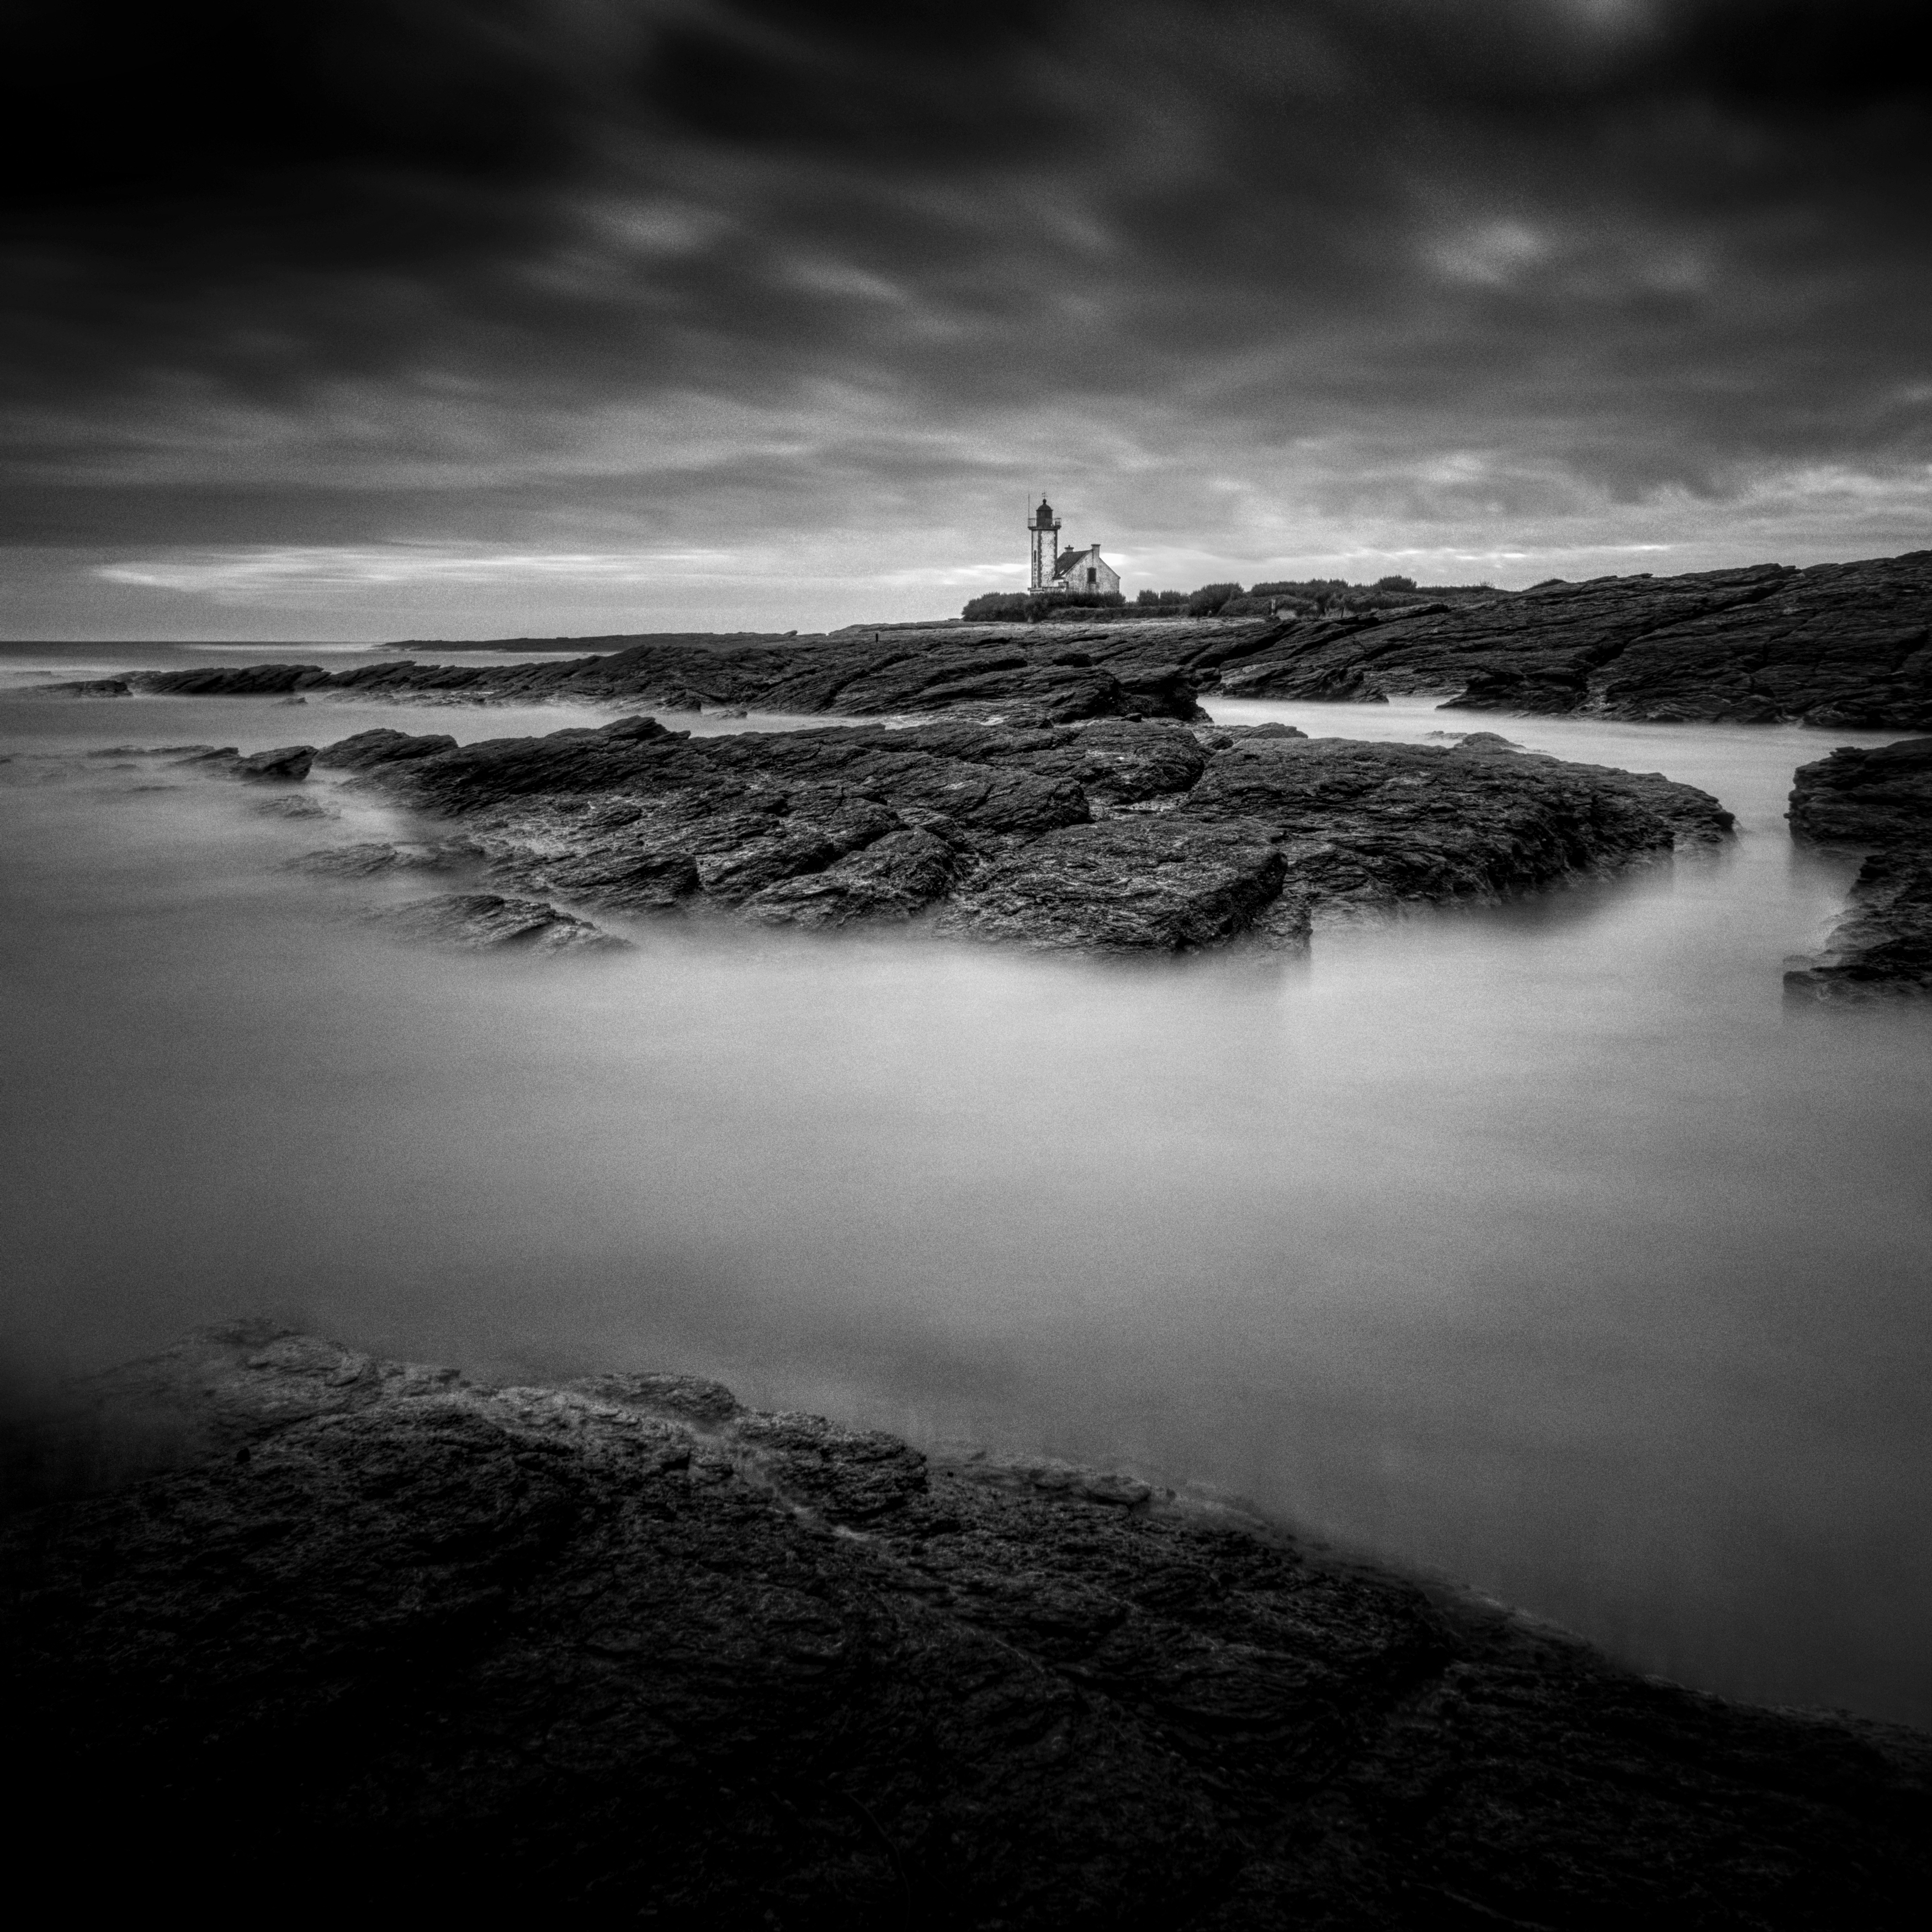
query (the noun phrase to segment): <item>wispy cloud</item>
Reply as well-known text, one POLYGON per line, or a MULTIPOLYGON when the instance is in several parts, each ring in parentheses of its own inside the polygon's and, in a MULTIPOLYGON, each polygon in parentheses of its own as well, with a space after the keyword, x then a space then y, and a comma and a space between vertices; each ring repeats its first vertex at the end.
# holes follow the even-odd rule
POLYGON ((40 623, 61 581, 223 610, 274 599, 416 623, 428 598, 505 589, 562 625, 666 590, 786 620, 786 598, 939 598, 1019 558, 1014 506, 1047 485, 1093 536, 1158 581, 1428 556, 1531 572, 1657 542, 1674 565, 1862 552, 1926 542, 1932 396, 1920 319, 1932 305, 1932 107, 1907 45, 1911 10, 1868 0, 1780 0, 1775 27, 1733 0, 1479 0, 1454 8, 1378 0, 1219 5, 1192 17, 1150 1, 950 9, 508 0, 484 16, 405 0, 290 15, 273 72, 215 85, 157 24, 126 30, 79 0, 45 32, 99 51, 69 144, 13 171, 0 518, 14 542, 90 560, 41 577, 40 623))
POLYGON ((441 550, 424 546, 392 545, 368 549, 306 548, 193 553, 96 565, 92 573, 106 582, 155 588, 230 604, 283 600, 292 596, 363 592, 371 586, 446 584, 464 586, 555 581, 571 584, 656 585, 674 577, 716 583, 734 574, 737 561, 728 551, 668 551, 630 554, 493 552, 476 547, 441 550))

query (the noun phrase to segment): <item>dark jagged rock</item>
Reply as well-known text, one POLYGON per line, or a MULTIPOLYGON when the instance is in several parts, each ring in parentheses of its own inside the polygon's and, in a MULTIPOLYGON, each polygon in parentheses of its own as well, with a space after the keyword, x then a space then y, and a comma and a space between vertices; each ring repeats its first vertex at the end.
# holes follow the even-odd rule
POLYGON ((1795 837, 1809 843, 1874 848, 1851 888, 1847 916, 1828 934, 1823 952, 1786 974, 1786 988, 1795 998, 1836 1001, 1880 996, 1932 997, 1932 736, 1870 748, 1846 747, 1797 770, 1788 814, 1795 837))
POLYGON ((197 752, 176 762, 204 773, 258 782, 298 783, 307 777, 315 755, 315 747, 296 745, 246 755, 231 746, 197 752))
POLYGON ((1730 816, 1706 794, 1668 781, 1467 744, 1454 749, 1310 740, 1284 726, 1232 732, 1126 719, 1024 729, 964 722, 692 738, 642 717, 538 737, 413 748, 398 734, 324 750, 322 763, 348 763, 373 784, 464 827, 500 883, 596 908, 633 913, 708 904, 762 922, 827 927, 930 914, 943 932, 1048 946, 1176 950, 1242 938, 1295 946, 1320 914, 1456 898, 1490 900, 1726 836, 1730 816))
POLYGON ((1904 740, 1876 748, 1844 747, 1796 771, 1788 815, 1795 836, 1812 843, 1898 848, 1932 845, 1932 736, 1904 740))
POLYGON ((335 1874, 392 1910, 530 1912, 696 1927, 1064 1932, 1072 1928, 1465 1927, 1898 1928, 1917 1921, 1932 1867, 1932 1739, 1892 1726, 1750 1708, 1630 1674, 1562 1633, 1328 1553, 1252 1518, 1122 1475, 982 1455, 929 1460, 891 1437, 742 1408, 718 1385, 677 1376, 602 1376, 568 1386, 492 1388, 259 1324, 238 1324, 93 1382, 87 1418, 16 1466, 61 1491, 0 1526, 10 1747, 32 1773, 13 1802, 20 1843, 65 1842, 76 1817, 112 1851, 88 1876, 89 1898, 112 1907, 152 1900, 154 1875, 190 1859, 198 1905, 219 1916, 335 1874))
POLYGON ((392 730, 378 728, 359 733, 333 743, 316 753, 316 764, 323 768, 357 772, 373 770, 384 764, 428 757, 454 748, 457 740, 447 734, 412 735, 392 730))
POLYGON ((1846 914, 1828 935, 1823 951, 1814 958, 1798 963, 1785 976, 1786 990, 1792 998, 1836 1002, 1876 997, 1932 998, 1932 854, 1879 854, 1865 861, 1851 888, 1846 914))
POLYGON ((488 893, 454 894, 369 910, 362 915, 365 922, 413 943, 451 946, 472 951, 521 950, 545 953, 625 950, 628 943, 542 900, 488 893))
POLYGON ((1932 728, 1932 551, 1898 557, 1797 570, 1774 565, 1665 578, 1610 578, 1549 586, 1426 615, 1299 622, 1222 672, 1217 688, 1227 695, 1355 700, 1403 694, 1438 696, 1455 706, 1655 721, 1801 722, 1829 727, 1932 728))

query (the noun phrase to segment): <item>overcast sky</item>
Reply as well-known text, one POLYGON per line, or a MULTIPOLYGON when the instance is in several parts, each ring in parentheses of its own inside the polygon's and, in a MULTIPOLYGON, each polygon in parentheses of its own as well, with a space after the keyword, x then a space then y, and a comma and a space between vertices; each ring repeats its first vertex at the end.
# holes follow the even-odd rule
POLYGON ((1134 590, 1315 574, 1498 582, 1885 554, 1932 544, 1932 95, 1907 32, 1921 9, 1842 0, 1331 0, 1266 4, 730 0, 380 0, 147 10, 67 0, 8 9, 0 50, 8 78, 4 634, 17 638, 340 639, 826 624, 951 613, 971 593, 1023 584, 1028 500, 1048 490, 1072 542, 1099 542, 1134 590))

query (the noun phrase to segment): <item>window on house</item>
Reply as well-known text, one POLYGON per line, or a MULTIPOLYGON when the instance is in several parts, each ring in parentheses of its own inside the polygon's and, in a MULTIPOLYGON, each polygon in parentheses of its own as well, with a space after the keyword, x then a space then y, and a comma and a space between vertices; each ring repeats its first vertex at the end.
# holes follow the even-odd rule
POLYGON ((1086 572, 1086 583, 1090 586, 1094 586, 1097 581, 1097 574, 1095 568, 1089 566, 1086 572))

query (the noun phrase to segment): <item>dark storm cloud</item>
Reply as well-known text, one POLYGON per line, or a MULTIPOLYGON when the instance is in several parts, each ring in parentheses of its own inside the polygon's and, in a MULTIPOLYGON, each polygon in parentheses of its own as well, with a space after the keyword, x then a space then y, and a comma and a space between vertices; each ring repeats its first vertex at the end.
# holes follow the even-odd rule
POLYGON ((1180 459, 1261 490, 1282 450, 1347 444, 1304 486, 1339 514, 1504 518, 1574 487, 1579 501, 1636 501, 1668 487, 1719 499, 1768 464, 1911 467, 1932 454, 1932 364, 1920 325, 1932 287, 1932 110, 1905 6, 1652 0, 1319 0, 1299 5, 832 4, 362 0, 164 14, 68 4, 10 15, 8 242, 15 449, 6 502, 38 541, 356 541, 680 526, 682 518, 792 530, 1011 478, 1002 458, 1116 473, 1180 459))

